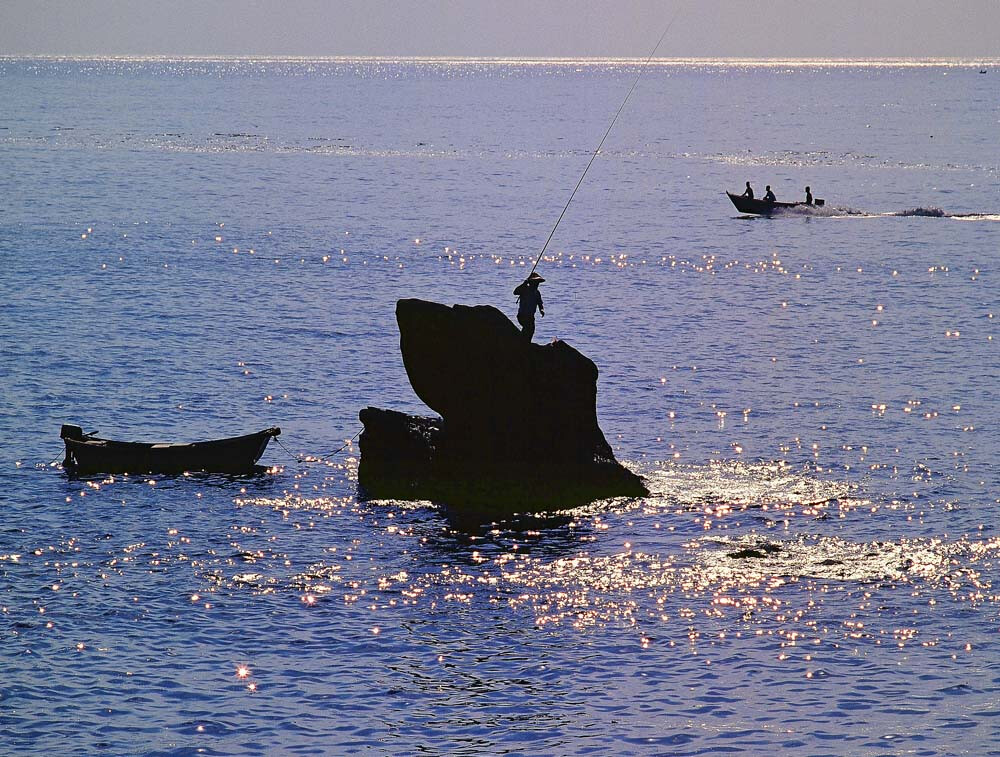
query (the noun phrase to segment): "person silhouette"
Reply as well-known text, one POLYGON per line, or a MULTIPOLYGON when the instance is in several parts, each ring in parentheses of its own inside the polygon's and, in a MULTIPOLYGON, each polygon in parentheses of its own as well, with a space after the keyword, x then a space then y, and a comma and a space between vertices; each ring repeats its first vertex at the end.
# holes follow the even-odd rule
POLYGON ((754 199, 754 192, 749 181, 746 181, 746 188, 744 192, 741 196, 745 197, 749 199, 754 199))
POLYGON ((776 201, 776 197, 772 191, 770 185, 766 185, 766 190, 765 194, 763 198, 766 202, 772 203, 776 201))
POLYGON ((813 197, 809 186, 805 187, 806 196, 805 203, 808 205, 813 205, 813 197))
POLYGON ((518 296, 518 308, 517 319, 522 328, 522 333, 527 341, 531 342, 535 329, 535 323, 534 314, 537 307, 543 318, 545 314, 543 302, 538 286, 546 280, 535 272, 532 272, 527 279, 515 288, 514 294, 518 296))

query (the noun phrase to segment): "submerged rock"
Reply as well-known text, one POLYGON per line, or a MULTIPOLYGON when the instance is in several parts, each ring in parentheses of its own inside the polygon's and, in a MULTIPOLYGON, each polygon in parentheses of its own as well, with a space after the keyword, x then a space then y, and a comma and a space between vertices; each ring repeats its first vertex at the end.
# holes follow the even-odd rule
POLYGON ((535 510, 572 506, 611 496, 642 496, 649 494, 639 477, 619 465, 598 424, 596 413, 597 365, 563 341, 542 345, 527 342, 514 324, 500 311, 490 306, 448 306, 415 299, 399 300, 396 311, 403 362, 414 391, 440 418, 423 418, 369 407, 359 413, 365 429, 360 438, 361 460, 358 479, 369 496, 437 500, 455 504, 535 510))

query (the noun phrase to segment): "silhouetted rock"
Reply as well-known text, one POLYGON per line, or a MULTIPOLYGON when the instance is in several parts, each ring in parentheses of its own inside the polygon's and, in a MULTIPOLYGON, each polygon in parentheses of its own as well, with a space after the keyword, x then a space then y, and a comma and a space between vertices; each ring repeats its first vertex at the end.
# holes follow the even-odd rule
POLYGON ((563 341, 545 345, 528 343, 514 324, 493 306, 448 306, 414 299, 399 300, 396 311, 404 366, 416 394, 442 418, 421 418, 369 407, 359 414, 366 428, 361 437, 360 484, 373 497, 434 499, 453 503, 539 510, 570 506, 612 496, 642 496, 648 493, 640 478, 618 464, 598 424, 596 414, 597 366, 563 341))
POLYGON ((778 553, 782 551, 779 545, 767 543, 763 543, 757 548, 747 548, 734 552, 728 553, 728 557, 736 559, 740 559, 753 558, 758 559, 766 557, 768 555, 778 553))

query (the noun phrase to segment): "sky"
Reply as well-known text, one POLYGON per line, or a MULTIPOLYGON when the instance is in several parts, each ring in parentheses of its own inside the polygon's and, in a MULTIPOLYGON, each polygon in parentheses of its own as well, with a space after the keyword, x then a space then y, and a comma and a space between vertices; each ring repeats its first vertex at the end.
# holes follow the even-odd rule
POLYGON ((856 58, 925 57, 1000 58, 1000 0, 487 0, 0 0, 0 55, 383 56, 512 57, 646 57, 676 12, 676 18, 656 57, 727 57, 856 58))

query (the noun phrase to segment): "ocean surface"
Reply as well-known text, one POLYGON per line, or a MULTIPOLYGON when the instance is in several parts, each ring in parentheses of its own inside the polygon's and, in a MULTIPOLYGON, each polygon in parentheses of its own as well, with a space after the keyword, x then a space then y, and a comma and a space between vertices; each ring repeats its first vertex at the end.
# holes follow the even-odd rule
POLYGON ((635 61, 0 59, 0 133, 0 752, 45 754, 1000 755, 1000 331, 1000 61, 778 62, 673 61, 648 65, 540 262, 546 307, 535 341, 566 340, 599 365, 598 417, 620 460, 646 477, 652 495, 539 516, 471 525, 437 502, 359 501, 356 490, 358 411, 368 405, 429 414, 409 387, 399 353, 393 305, 401 297, 497 306, 513 317, 514 296, 642 64, 635 61), (194 441, 281 426, 257 476, 67 476, 61 467, 63 422, 121 440, 194 441), (825 206, 766 218, 740 216, 724 195, 749 181, 787 201, 802 199, 807 184, 825 206))

